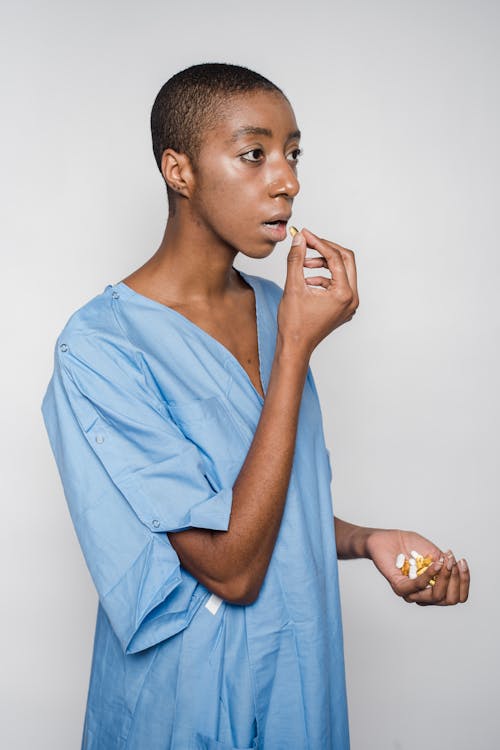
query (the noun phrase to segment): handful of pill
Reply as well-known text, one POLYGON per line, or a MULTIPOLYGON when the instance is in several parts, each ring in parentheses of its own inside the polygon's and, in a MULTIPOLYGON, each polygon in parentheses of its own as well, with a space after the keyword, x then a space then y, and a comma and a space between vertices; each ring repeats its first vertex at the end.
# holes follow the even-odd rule
MULTIPOLYGON (((413 580, 426 571, 433 561, 431 556, 424 556, 412 549, 408 558, 402 552, 397 556, 395 564, 402 574, 413 580)), ((437 581, 434 576, 428 583, 433 586, 437 581)))

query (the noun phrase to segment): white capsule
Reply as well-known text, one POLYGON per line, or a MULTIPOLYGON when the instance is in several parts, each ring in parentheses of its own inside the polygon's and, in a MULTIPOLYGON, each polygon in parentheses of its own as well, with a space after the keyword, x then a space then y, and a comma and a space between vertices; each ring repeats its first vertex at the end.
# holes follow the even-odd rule
POLYGON ((405 555, 402 553, 401 553, 397 556, 396 560, 396 564, 395 562, 397 568, 400 569, 403 567, 405 560, 405 555))
POLYGON ((410 554, 412 558, 416 559, 415 560, 420 557, 422 557, 419 553, 414 550, 412 550, 410 554))
POLYGON ((417 578, 417 572, 416 568, 412 567, 410 567, 409 574, 408 578, 413 580, 417 578))
POLYGON ((417 568, 417 563, 415 559, 414 558, 410 558, 409 560, 409 564, 411 568, 417 568))

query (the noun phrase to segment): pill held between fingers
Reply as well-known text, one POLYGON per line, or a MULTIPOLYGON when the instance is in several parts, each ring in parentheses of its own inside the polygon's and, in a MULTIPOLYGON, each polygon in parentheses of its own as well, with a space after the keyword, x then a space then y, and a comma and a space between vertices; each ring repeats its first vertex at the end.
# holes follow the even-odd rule
POLYGON ((298 229, 294 226, 290 226, 289 231, 292 237, 293 237, 298 233, 298 229))
POLYGON ((397 556, 396 561, 396 563, 395 564, 398 569, 401 569, 403 567, 405 560, 405 555, 402 553, 401 553, 397 556))

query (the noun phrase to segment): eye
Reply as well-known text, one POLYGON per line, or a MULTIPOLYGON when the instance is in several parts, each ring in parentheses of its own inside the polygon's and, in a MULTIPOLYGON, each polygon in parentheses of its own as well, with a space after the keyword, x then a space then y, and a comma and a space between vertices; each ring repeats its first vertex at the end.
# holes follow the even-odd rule
POLYGON ((292 158, 290 160, 296 164, 299 160, 299 156, 300 158, 303 154, 303 149, 299 148, 296 148, 287 156, 292 158))
POLYGON ((255 163, 261 160, 259 157, 260 155, 260 158, 263 154, 263 150, 260 148, 255 148, 241 155, 241 158, 247 161, 255 163), (252 158, 250 157, 255 157, 257 154, 257 158, 252 158))

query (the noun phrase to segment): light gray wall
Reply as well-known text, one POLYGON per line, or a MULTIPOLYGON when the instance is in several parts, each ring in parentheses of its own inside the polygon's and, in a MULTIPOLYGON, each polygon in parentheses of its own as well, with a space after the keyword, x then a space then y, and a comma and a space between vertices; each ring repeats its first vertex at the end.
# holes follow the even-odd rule
MULTIPOLYGON (((399 601, 368 561, 341 563, 348 686, 353 750, 492 750, 499 742, 497 691, 498 568, 499 270, 496 212, 499 204, 499 4, 492 1, 389 0, 344 2, 175 2, 30 2, 4 4, 0 24, 2 223, 2 452, 2 678, 0 746, 9 750, 69 750, 79 746, 89 671, 96 599, 74 535, 40 414, 40 404, 51 370, 54 339, 73 310, 142 263, 158 246, 165 219, 164 191, 150 151, 148 120, 151 103, 161 84, 176 71, 201 60, 246 64, 276 81, 292 99, 303 134, 302 190, 292 221, 357 251, 361 303, 355 319, 322 343, 312 358, 332 460, 335 510, 343 518, 362 524, 415 529, 470 560, 473 578, 471 598, 464 607, 424 609, 399 601)), ((287 241, 262 263, 238 260, 239 268, 284 282, 287 241)))

